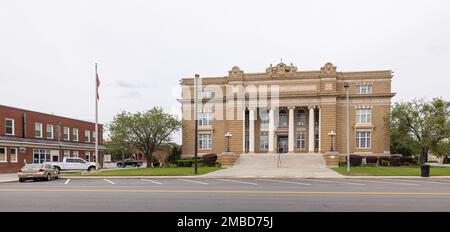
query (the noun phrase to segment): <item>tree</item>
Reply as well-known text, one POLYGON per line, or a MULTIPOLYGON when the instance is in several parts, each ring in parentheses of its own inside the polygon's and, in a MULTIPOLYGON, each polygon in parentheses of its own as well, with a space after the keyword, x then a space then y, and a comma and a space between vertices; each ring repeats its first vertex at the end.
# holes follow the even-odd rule
POLYGON ((181 122, 171 115, 164 112, 162 108, 158 107, 155 107, 145 112, 138 112, 133 114, 128 112, 122 112, 115 116, 112 122, 109 126, 110 135, 112 140, 115 140, 126 146, 130 146, 142 152, 145 156, 147 160, 147 167, 150 167, 152 162, 154 161, 152 154, 163 144, 171 142, 171 134, 179 130, 181 126, 181 122))
POLYGON ((177 143, 174 143, 170 144, 170 151, 168 159, 169 162, 176 162, 177 160, 181 159, 182 149, 181 145, 175 144, 177 143))
POLYGON ((450 142, 447 138, 445 141, 442 141, 437 144, 432 150, 434 155, 441 158, 448 158, 450 155, 450 142))
POLYGON ((420 163, 422 164, 428 161, 428 153, 431 149, 435 148, 440 141, 450 136, 450 103, 440 98, 434 98, 432 101, 428 102, 424 100, 418 100, 416 99, 410 102, 402 103, 396 103, 391 112, 391 127, 394 132, 398 133, 399 136, 406 135, 410 135, 416 147, 420 152, 420 163))

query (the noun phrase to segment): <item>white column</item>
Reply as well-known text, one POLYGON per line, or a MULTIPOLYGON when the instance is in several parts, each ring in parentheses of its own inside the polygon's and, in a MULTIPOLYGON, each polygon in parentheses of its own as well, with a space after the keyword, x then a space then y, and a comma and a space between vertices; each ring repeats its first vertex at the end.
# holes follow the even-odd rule
POLYGON ((274 115, 274 109, 271 107, 269 110, 269 151, 267 152, 272 153, 274 152, 274 140, 275 132, 274 115))
POLYGON ((255 149, 255 111, 253 108, 249 110, 249 125, 249 153, 254 153, 255 149))
POLYGON ((314 108, 313 106, 309 106, 309 125, 308 138, 309 136, 308 145, 308 151, 310 152, 314 152, 314 108))
POLYGON ((242 152, 244 155, 245 151, 245 147, 246 133, 245 121, 246 111, 245 106, 242 113, 243 114, 242 118, 243 122, 243 133, 242 144, 243 148, 242 146, 243 150, 242 152))
POLYGON ((294 127, 294 107, 289 107, 289 119, 288 142, 288 152, 292 153, 293 151, 294 153, 294 144, 295 140, 294 127))

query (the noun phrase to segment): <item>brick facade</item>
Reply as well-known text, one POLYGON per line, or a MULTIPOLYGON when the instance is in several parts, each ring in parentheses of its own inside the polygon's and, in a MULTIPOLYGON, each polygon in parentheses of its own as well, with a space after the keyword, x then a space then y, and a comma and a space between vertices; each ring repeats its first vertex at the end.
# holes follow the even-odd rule
MULTIPOLYGON (((4 155, 0 153, 0 173, 17 172, 25 163, 32 163, 53 160, 57 160, 61 161, 65 154, 72 156, 76 156, 78 152, 78 157, 91 161, 95 161, 95 142, 94 138, 95 130, 95 123, 42 113, 0 105, 0 152, 6 151, 6 159, 2 158, 4 155), (35 123, 40 123, 42 126, 42 136, 36 136, 35 131, 35 123), (13 119, 13 133, 7 133, 6 125, 7 119, 10 126, 13 119), (69 140, 64 140, 64 127, 69 128, 69 140), (78 139, 76 142, 74 134, 74 128, 78 129, 78 139), (51 134, 47 134, 47 124, 52 132, 51 134), (85 131, 89 131, 89 136, 85 139, 85 131), (17 159, 13 154, 17 148, 17 159)), ((103 148, 103 126, 99 123, 99 161, 102 162, 103 148)))
MULTIPOLYGON (((389 153, 390 137, 388 124, 386 120, 389 116, 391 99, 395 94, 391 92, 391 84, 392 74, 391 70, 352 72, 337 72, 336 67, 329 63, 325 64, 319 71, 298 71, 296 66, 281 63, 275 66, 268 67, 264 73, 245 73, 236 66, 225 77, 207 77, 201 78, 201 92, 211 89, 211 96, 201 99, 200 108, 213 104, 211 112, 224 112, 219 120, 213 117, 210 126, 199 126, 199 133, 207 133, 211 135, 212 145, 210 149, 199 149, 200 155, 208 153, 220 154, 226 149, 227 141, 224 135, 229 132, 233 135, 230 140, 231 151, 238 154, 249 152, 260 153, 272 152, 285 151, 300 153, 314 152, 323 153, 331 150, 331 139, 329 134, 332 130, 336 134, 333 138, 333 149, 342 154, 346 152, 346 90, 343 86, 345 82, 349 84, 350 152, 357 154, 376 155, 389 153), (260 106, 261 86, 274 87, 279 88, 277 105, 260 106), (236 104, 231 106, 227 97, 229 86, 242 86, 245 94, 245 105, 240 107, 236 104), (274 129, 261 128, 261 111, 269 111, 274 110, 275 119, 269 121, 269 125, 274 125, 274 129), (270 149, 261 149, 261 135, 272 137, 273 130, 273 144, 269 142, 270 149), (254 135, 250 129, 249 114, 255 114, 254 135), (252 104, 254 99, 251 88, 256 87, 258 91, 257 104, 252 104), (287 124, 280 126, 280 120, 284 111, 287 115, 287 124), (249 137, 254 136, 254 151, 249 151, 249 137), (305 148, 296 146, 301 143, 300 134, 304 136, 305 148), (243 115, 244 111, 247 118, 245 124, 237 115, 243 115), (356 122, 357 110, 361 121, 368 117, 367 122, 356 122), (293 116, 294 126, 290 126, 291 112, 293 116), (226 113, 234 113, 233 118, 228 118, 226 113), (287 137, 289 146, 284 147, 285 138, 287 137), (356 146, 357 134, 359 147, 356 146)), ((181 80, 182 94, 183 121, 182 135, 183 147, 183 156, 191 156, 194 152, 194 124, 193 116, 194 78, 185 78, 181 80)), ((235 102, 238 94, 236 90, 234 97, 235 102)))

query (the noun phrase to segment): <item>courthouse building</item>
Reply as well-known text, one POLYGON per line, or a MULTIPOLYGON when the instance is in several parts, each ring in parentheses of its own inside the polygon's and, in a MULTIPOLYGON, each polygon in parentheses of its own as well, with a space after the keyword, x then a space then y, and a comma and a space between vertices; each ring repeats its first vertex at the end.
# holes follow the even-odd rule
MULTIPOLYGON (((79 157, 92 162, 96 162, 95 149, 95 123, 37 112, 8 106, 0 105, 0 173, 16 172, 23 167, 25 163, 41 163, 51 161, 62 161, 63 157, 79 157)), ((104 149, 103 142, 103 126, 99 124, 99 161, 101 164, 104 149)))
MULTIPOLYGON (((228 138, 224 135, 229 132, 231 136, 229 140, 231 152, 238 154, 249 153, 296 153, 300 155, 307 153, 325 153, 331 150, 346 154, 346 90, 344 83, 348 84, 350 132, 350 150, 352 154, 373 155, 389 154, 390 135, 388 119, 390 110, 391 99, 395 94, 391 92, 392 70, 373 71, 339 72, 333 64, 327 63, 318 70, 312 71, 302 70, 291 64, 280 63, 275 66, 270 65, 263 73, 246 73, 238 67, 233 67, 226 76, 216 77, 202 77, 198 95, 200 99, 198 119, 199 137, 198 146, 199 154, 213 153, 220 154, 228 148, 228 138), (239 85, 244 88, 245 103, 239 106, 237 99, 239 85), (234 105, 228 102, 230 95, 236 94, 234 105), (267 89, 267 100, 260 97, 266 95, 260 91, 267 89), (222 116, 214 115, 219 111, 222 116), (212 104, 216 107, 204 107, 212 104), (258 95, 253 94, 256 88, 258 95), (260 103, 266 100, 267 104, 260 103)), ((191 156, 194 152, 194 119, 193 115, 194 89, 194 78, 181 79, 183 119, 182 138, 183 143, 182 150, 183 156, 191 156)))

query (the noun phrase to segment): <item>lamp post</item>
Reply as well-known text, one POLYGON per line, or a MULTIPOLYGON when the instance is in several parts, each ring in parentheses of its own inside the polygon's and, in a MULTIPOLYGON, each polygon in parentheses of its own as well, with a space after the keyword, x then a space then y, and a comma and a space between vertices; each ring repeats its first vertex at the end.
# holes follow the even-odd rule
POLYGON ((334 151, 333 144, 333 137, 337 134, 333 131, 330 131, 328 134, 330 138, 330 152, 333 152, 334 151))
POLYGON ((194 150, 194 174, 197 175, 198 171, 198 126, 198 83, 199 75, 197 74, 195 74, 194 85, 194 115, 195 127, 194 131, 195 135, 194 138, 195 143, 194 150))
POLYGON ((229 132, 228 131, 225 135, 225 136, 227 139, 227 148, 226 152, 230 152, 230 139, 232 136, 233 135, 229 132))
POLYGON ((348 82, 344 82, 344 87, 346 91, 346 149, 347 171, 347 175, 350 175, 350 147, 349 143, 350 139, 349 132, 349 93, 348 95, 349 84, 348 82))

